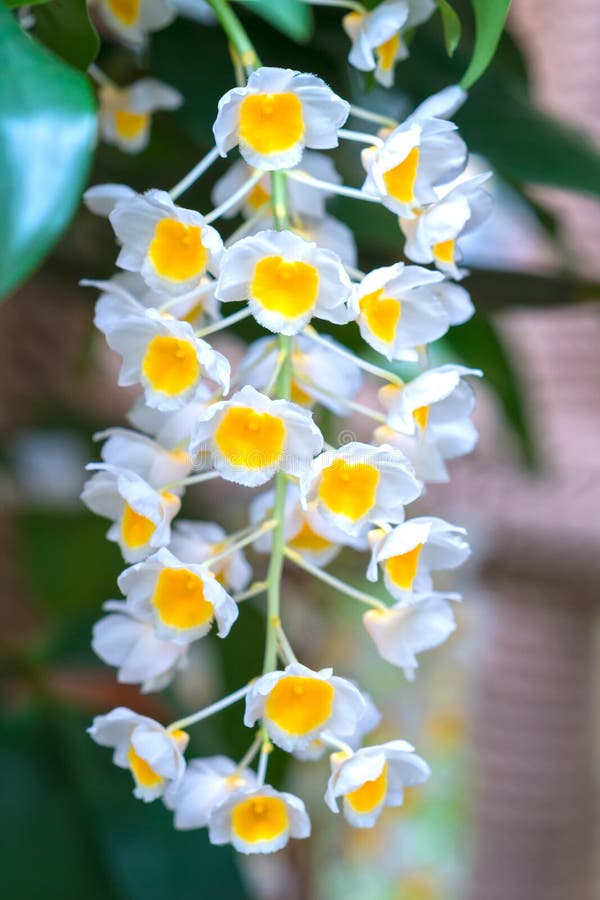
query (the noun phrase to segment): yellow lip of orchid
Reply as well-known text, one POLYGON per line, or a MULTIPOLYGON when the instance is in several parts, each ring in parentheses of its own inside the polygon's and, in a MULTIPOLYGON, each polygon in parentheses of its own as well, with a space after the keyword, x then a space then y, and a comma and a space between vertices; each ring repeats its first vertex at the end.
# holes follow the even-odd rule
POLYGON ((217 146, 223 157, 234 145, 239 145, 242 156, 249 165, 264 170, 275 170, 292 167, 300 162, 305 147, 327 148, 337 146, 339 128, 345 123, 349 110, 348 104, 340 98, 318 77, 285 69, 263 67, 251 72, 245 87, 230 91, 221 100, 217 117, 213 129, 217 146))

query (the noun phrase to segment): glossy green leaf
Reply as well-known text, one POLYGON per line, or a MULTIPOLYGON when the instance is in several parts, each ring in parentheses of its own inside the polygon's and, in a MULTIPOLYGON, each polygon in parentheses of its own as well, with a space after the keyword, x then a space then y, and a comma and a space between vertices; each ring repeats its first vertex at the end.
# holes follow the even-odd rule
POLYGON ((309 41, 313 28, 313 19, 311 7, 300 0, 262 0, 239 0, 255 13, 260 16, 275 28, 294 40, 301 42, 309 41))
POLYGON ((65 229, 79 203, 92 158, 96 132, 95 99, 88 78, 64 63, 21 30, 12 14, 0 3, 0 175, 0 194, 2 198, 3 239, 0 245, 0 298, 12 290, 41 262, 65 229))
POLYGON ((472 0, 475 19, 475 43, 470 63, 460 82, 465 89, 469 89, 481 76, 491 62, 501 37, 511 0, 472 0))
POLYGON ((461 35, 461 23, 458 16, 450 4, 447 0, 436 0, 442 21, 446 50, 449 56, 453 55, 459 43, 461 35))
MULTIPOLYGON (((535 466, 537 459, 535 443, 529 424, 524 383, 514 365, 509 353, 492 321, 478 309, 476 315, 466 323, 456 328, 451 328, 443 340, 467 365, 483 369, 485 381, 494 392, 500 404, 506 419, 518 440, 523 461, 530 466, 535 466)), ((476 303, 478 298, 474 293, 476 303)))
POLYGON ((53 0, 36 11, 34 35, 45 45, 68 63, 84 70, 91 64, 98 54, 100 43, 98 34, 90 19, 86 0, 53 0))

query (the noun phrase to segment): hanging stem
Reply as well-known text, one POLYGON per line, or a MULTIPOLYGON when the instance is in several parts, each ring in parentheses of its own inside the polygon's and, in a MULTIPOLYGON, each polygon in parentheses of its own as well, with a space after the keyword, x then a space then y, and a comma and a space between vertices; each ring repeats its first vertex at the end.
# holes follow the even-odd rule
POLYGON ((344 139, 373 146, 379 147, 383 146, 384 141, 376 135, 342 128, 338 130, 338 136, 344 139))
MULTIPOLYGON (((278 471, 276 478, 275 498, 273 517, 276 523, 273 532, 271 556, 267 577, 267 628, 263 672, 268 672, 275 668, 277 660, 277 628, 280 623, 280 592, 285 546, 284 521, 287 480, 285 473, 278 471)), ((208 0, 234 49, 247 73, 260 67, 260 61, 246 31, 226 0, 208 0)), ((287 173, 275 170, 271 175, 271 194, 275 227, 280 231, 289 227, 286 181, 287 173)), ((283 359, 274 387, 274 394, 281 399, 290 399, 292 373, 291 340, 290 336, 278 335, 278 349, 283 359)))
POLYGON ((95 64, 92 63, 88 68, 87 71, 89 75, 94 81, 101 86, 116 88, 118 89, 118 85, 95 64))
POLYGON ((360 119, 387 127, 395 128, 399 123, 394 119, 363 108, 352 104, 350 106, 350 115, 360 119))
POLYGON ((221 217, 230 209, 246 198, 255 186, 263 176, 263 172, 257 169, 242 185, 221 204, 206 215, 205 218, 206 223, 209 224, 221 217))
POLYGON ((265 782, 267 768, 269 756, 273 749, 273 746, 263 728, 263 734, 262 743, 257 772, 257 781, 259 786, 262 787, 265 782))
POLYGON ((340 185, 317 178, 302 170, 298 169, 288 171, 288 177, 297 182, 306 184, 321 190, 326 191, 339 196, 345 196, 367 202, 374 203, 380 203, 379 199, 364 192, 357 188, 353 188, 345 185, 340 185))
POLYGON ((276 524, 274 520, 270 519, 265 522, 243 538, 232 543, 219 553, 205 560, 205 564, 209 566, 226 558, 239 550, 252 543, 259 537, 265 533, 275 528, 276 524))
POLYGON ((251 683, 243 687, 223 698, 219 701, 187 717, 178 720, 170 724, 167 728, 168 733, 178 730, 183 729, 215 714, 244 698, 251 688, 251 683))
POLYGON ((378 411, 349 399, 327 389, 317 384, 309 378, 296 376, 298 384, 303 387, 307 387, 311 389, 316 390, 328 397, 336 401, 347 408, 381 424, 386 424, 386 416, 378 411))
POLYGON ((215 322, 210 325, 196 331, 194 335, 198 338, 203 338, 208 335, 225 329, 238 322, 248 318, 251 314, 248 308, 245 307, 227 317, 215 322))
POLYGON ((172 199, 176 200, 196 182, 201 176, 219 157, 219 153, 216 147, 210 150, 187 175, 170 190, 169 193, 172 199))
POLYGON ((293 650, 280 624, 277 629, 277 638, 281 654, 285 663, 287 664, 296 663, 297 659, 293 650))
POLYGON ((381 379, 389 382, 399 387, 403 387, 404 383, 402 379, 394 373, 381 367, 371 364, 337 344, 329 342, 316 331, 313 327, 309 325, 304 329, 303 333, 311 340, 326 348, 330 351, 339 355, 347 359, 362 369, 372 374, 381 379))
POLYGON ((237 16, 230 7, 227 0, 208 0, 223 29, 238 55, 241 64, 247 73, 255 70, 261 65, 260 61, 252 44, 243 26, 237 16))
POLYGON ((351 10, 360 14, 363 15, 367 13, 366 7, 361 3, 354 0, 305 0, 303 1, 311 5, 332 7, 351 10))
POLYGON ((350 745, 329 733, 324 731, 319 736, 321 741, 329 747, 340 751, 350 756, 354 755, 354 752, 350 745))
POLYGON ((205 482, 220 477, 217 471, 212 469, 208 471, 202 472, 196 475, 192 475, 176 481, 173 481, 161 486, 160 491, 169 491, 175 488, 181 487, 185 487, 205 482))
POLYGON ((245 755, 241 759, 236 768, 236 772, 241 773, 247 768, 254 759, 260 748, 262 743, 262 733, 258 733, 245 755))
POLYGON ((233 595, 233 599, 238 603, 250 599, 263 593, 267 587, 267 581, 260 581, 252 584, 248 589, 239 592, 233 595))
MULTIPOLYGON (((285 539, 284 526, 287 479, 284 473, 280 471, 276 477, 275 501, 273 514, 276 524, 273 532, 271 556, 267 578, 268 583, 267 598, 267 629, 263 669, 265 673, 275 669, 277 660, 277 630, 280 625, 280 594, 284 557, 285 539)), ((291 342, 290 336, 278 335, 278 355, 281 361, 274 387, 274 395, 282 399, 290 399, 292 371, 291 342)), ((271 176, 272 188, 271 190, 275 225, 280 231, 288 226, 286 174, 274 171, 271 176)))
POLYGON ((373 608, 387 610, 388 608, 383 602, 349 585, 310 563, 295 551, 286 547, 284 550, 284 556, 308 573, 339 591, 356 600, 373 608))

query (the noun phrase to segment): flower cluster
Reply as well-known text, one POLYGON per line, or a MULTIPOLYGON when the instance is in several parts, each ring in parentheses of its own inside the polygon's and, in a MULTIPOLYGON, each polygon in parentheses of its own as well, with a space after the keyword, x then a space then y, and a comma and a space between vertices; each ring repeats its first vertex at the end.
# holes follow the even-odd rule
MULTIPOLYGON (((280 587, 285 560, 368 607, 362 621, 381 656, 413 679, 420 653, 443 642, 455 628, 451 602, 460 596, 435 590, 434 573, 458 567, 470 553, 463 529, 431 515, 407 518, 405 508, 422 494, 425 482, 448 480, 446 461, 471 451, 477 436, 470 419, 475 399, 468 378, 481 372, 452 364, 430 368, 427 346, 474 312, 467 292, 453 281, 462 277, 459 238, 478 224, 490 204, 480 177, 462 180, 468 152, 449 116, 465 99, 464 91, 452 86, 422 104, 402 124, 384 120, 379 135, 344 129, 351 107, 315 75, 256 65, 246 57, 249 78, 222 96, 214 124, 215 149, 170 192, 154 189, 140 195, 123 185, 97 186, 85 195, 91 211, 108 216, 120 248, 116 275, 100 283, 95 323, 122 361, 118 383, 140 388, 129 418, 132 427, 103 431, 101 457, 82 493, 88 508, 111 521, 107 539, 117 542, 128 566, 117 581, 125 600, 110 600, 94 629, 93 648, 103 661, 117 668, 119 680, 152 692, 164 688, 187 662, 188 647, 214 629, 221 640, 235 627, 241 601, 267 595, 265 663, 248 685, 167 727, 123 707, 96 718, 89 732, 97 743, 113 748, 115 764, 132 772, 136 797, 149 802, 161 796, 179 829, 207 827, 213 844, 231 843, 243 853, 269 853, 311 832, 303 800, 266 784, 267 763, 273 745, 303 760, 331 753, 325 803, 357 827, 372 827, 383 807, 402 805, 404 788, 427 780, 430 769, 405 740, 362 746, 380 719, 371 699, 351 679, 299 663, 281 622, 280 587), (357 254, 351 231, 326 213, 326 200, 337 193, 384 205, 398 217, 408 260, 363 273, 356 268, 357 254), (177 520, 185 487, 216 478, 259 489, 250 505, 248 526, 230 535, 217 523, 177 520), (186 728, 244 699, 244 723, 254 733, 248 752, 239 762, 220 756, 186 761, 186 728), (214 186, 215 209, 205 215, 177 204, 180 194, 220 156, 237 149, 241 157, 214 186), (337 415, 360 414, 373 423, 372 442, 328 443, 314 419, 319 404, 337 415), (266 330, 236 367, 206 338, 251 316, 266 330), (326 569, 342 546, 369 554, 366 579, 385 585, 375 597, 339 580, 326 569), (328 151, 342 139, 365 143, 363 188, 343 185, 328 151), (337 327, 354 323, 369 348, 364 357, 316 329, 321 320, 337 327), (379 383, 379 406, 364 406, 355 399, 365 379, 379 383), (266 576, 256 579, 243 551, 248 546, 269 558, 266 576), (243 223, 224 241, 212 223, 240 214, 243 223), (392 367, 398 360, 415 367, 415 376, 405 384, 392 367), (393 365, 376 364, 376 353, 393 365), (236 306, 223 318, 224 304, 236 306)), ((432 2, 387 2, 370 14, 353 12, 343 22, 353 41, 352 62, 388 82, 392 62, 404 54, 400 31, 430 14, 432 2)), ((117 19, 131 5, 109 0, 108 5, 117 19)), ((377 115, 352 107, 352 114, 373 122, 377 115)), ((140 112, 146 88, 135 93, 140 112)))

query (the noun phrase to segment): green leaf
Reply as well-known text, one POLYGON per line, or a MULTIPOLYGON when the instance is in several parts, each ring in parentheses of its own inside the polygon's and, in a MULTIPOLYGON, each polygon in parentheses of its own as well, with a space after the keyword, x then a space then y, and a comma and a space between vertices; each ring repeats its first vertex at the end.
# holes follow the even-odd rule
POLYGON ((36 11, 34 34, 41 42, 67 62, 85 71, 96 57, 100 47, 100 40, 98 34, 89 17, 86 0, 54 0, 36 11))
POLYGON ((197 900, 201 897, 229 897, 249 900, 231 847, 211 847, 205 831, 178 832, 173 828, 172 816, 159 801, 147 805, 133 797, 131 776, 113 765, 110 752, 94 744, 85 731, 91 718, 78 716, 58 706, 48 706, 26 718, 14 719, 0 727, 0 763, 7 780, 0 797, 0 816, 11 826, 0 829, 3 888, 7 896, 32 900, 160 900, 171 897, 181 900, 197 900), (36 865, 25 865, 23 853, 30 847, 36 847, 36 865))
POLYGON ((312 10, 308 4, 299 0, 279 0, 275 3, 271 0, 239 0, 246 4, 254 13, 260 16, 275 28, 298 42, 307 42, 312 35, 313 27, 313 21, 312 10))
POLYGON ((446 50, 449 56, 453 55, 459 43, 461 35, 461 23, 458 16, 450 4, 445 0, 436 0, 437 4, 442 20, 446 50))
POLYGON ((501 174, 510 180, 533 182, 600 195, 600 154, 584 135, 544 114, 530 105, 526 99, 512 94, 499 79, 489 79, 483 81, 455 118, 471 150, 485 156, 501 174))
POLYGON ((494 55, 502 33, 510 4, 510 0, 472 0, 475 19, 475 43, 472 57, 468 67, 460 82, 463 88, 468 89, 479 79, 490 63, 494 55))
MULTIPOLYGON (((600 194, 600 154, 584 134, 552 118, 534 107, 527 97, 526 73, 518 50, 505 34, 488 74, 470 91, 468 100, 453 118, 471 151, 485 156, 495 170, 510 183, 532 182, 595 194, 600 194)), ((460 64, 464 56, 461 46, 453 58, 449 59, 432 29, 420 28, 415 49, 411 56, 411 91, 414 103, 419 102, 439 89, 440 84, 455 83, 459 76, 460 64)), ((391 109, 400 104, 400 95, 392 90, 388 95, 391 109)))
POLYGON ((24 6, 40 5, 49 2, 49 0, 4 0, 5 5, 9 8, 14 9, 24 6))
POLYGON ((534 439, 529 426, 524 385, 503 342, 491 320, 484 314, 478 310, 471 320, 457 328, 452 328, 443 339, 468 366, 483 368, 485 381, 493 389, 505 415, 507 422, 512 428, 518 440, 523 460, 527 465, 534 467, 537 463, 537 453, 534 439))
POLYGON ((114 592, 114 583, 120 567, 120 555, 115 545, 105 540, 106 521, 79 508, 65 512, 25 509, 16 517, 15 522, 18 537, 16 551, 33 601, 49 619, 63 619, 99 609, 102 602, 114 592), (85 566, 72 566, 72 559, 86 560, 85 566))
POLYGON ((0 195, 3 201, 2 220, 4 237, 0 245, 0 298, 12 290, 41 262, 65 229, 79 203, 90 165, 96 137, 95 100, 89 81, 83 74, 72 69, 22 31, 10 12, 0 4, 0 180, 0 195))
POLYGON ((563 306, 596 301, 600 293, 600 285, 597 281, 581 279, 575 276, 549 276, 500 270, 477 269, 473 270, 468 282, 469 290, 477 300, 478 307, 489 313, 517 306, 521 307, 538 308, 557 306, 563 306))

